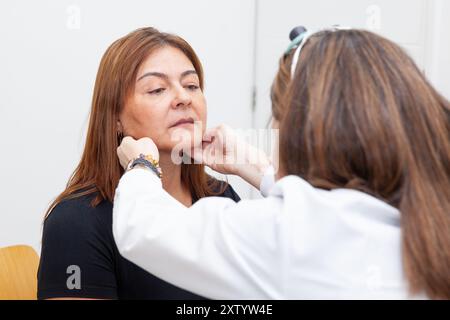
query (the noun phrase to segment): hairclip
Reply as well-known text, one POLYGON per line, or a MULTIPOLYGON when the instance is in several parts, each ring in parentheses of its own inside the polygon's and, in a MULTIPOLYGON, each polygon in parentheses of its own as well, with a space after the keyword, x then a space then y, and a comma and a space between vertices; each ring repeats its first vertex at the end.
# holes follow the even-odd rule
POLYGON ((293 29, 292 30, 289 35, 291 42, 286 51, 285 50, 285 54, 288 54, 291 50, 299 45, 302 41, 304 36, 307 31, 308 30, 304 27, 302 26, 298 26, 293 29))
MULTIPOLYGON (((352 28, 346 27, 342 27, 338 25, 335 25, 330 28, 324 28, 313 32, 309 31, 302 27, 297 27, 292 30, 290 36, 291 38, 291 34, 298 28, 303 28, 305 31, 296 37, 294 40, 300 39, 292 60, 291 69, 291 78, 293 78, 294 77, 300 54, 302 49, 307 42, 310 37, 320 32, 327 31, 349 30, 352 28)), ((292 45, 292 42, 289 47, 289 51, 286 52, 286 54, 290 52, 296 45, 292 45)))

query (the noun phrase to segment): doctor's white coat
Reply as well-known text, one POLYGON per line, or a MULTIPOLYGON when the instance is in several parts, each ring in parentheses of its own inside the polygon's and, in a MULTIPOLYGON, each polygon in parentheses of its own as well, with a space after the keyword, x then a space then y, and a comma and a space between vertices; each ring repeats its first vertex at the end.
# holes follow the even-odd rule
POLYGON ((172 284, 212 299, 401 299, 425 297, 410 297, 402 265, 400 214, 398 210, 371 196, 358 191, 343 189, 328 191, 315 188, 297 176, 286 177, 277 182, 266 199, 254 200, 245 200, 235 203, 231 199, 214 197, 201 199, 188 209, 162 189, 161 181, 150 171, 143 169, 133 169, 123 176, 116 191, 113 214, 113 232, 119 251, 123 256, 151 273, 172 284))

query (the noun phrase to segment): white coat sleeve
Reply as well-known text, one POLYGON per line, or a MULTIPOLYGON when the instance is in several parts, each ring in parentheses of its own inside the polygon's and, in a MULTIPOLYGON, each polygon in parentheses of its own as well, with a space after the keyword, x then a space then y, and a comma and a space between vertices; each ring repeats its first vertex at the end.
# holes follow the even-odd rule
POLYGON ((272 198, 235 203, 231 199, 215 197, 202 199, 188 209, 170 196, 162 187, 161 181, 152 172, 142 169, 134 169, 125 174, 120 181, 115 196, 113 214, 113 234, 120 253, 126 258, 151 273, 170 283, 208 298, 217 299, 283 299, 285 281, 283 277, 286 266, 285 250, 281 250, 285 241, 277 209, 280 199, 272 198))
POLYGON ((269 166, 265 171, 261 180, 260 188, 260 192, 263 197, 268 197, 272 188, 274 187, 275 183, 275 170, 273 166, 269 166))

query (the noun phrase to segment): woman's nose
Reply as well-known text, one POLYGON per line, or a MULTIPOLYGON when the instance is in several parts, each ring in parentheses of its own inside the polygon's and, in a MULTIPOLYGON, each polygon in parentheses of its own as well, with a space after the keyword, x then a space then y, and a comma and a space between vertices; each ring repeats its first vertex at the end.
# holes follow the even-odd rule
POLYGON ((176 91, 176 95, 172 103, 172 108, 186 107, 191 105, 192 100, 190 95, 185 88, 181 87, 178 87, 176 91))

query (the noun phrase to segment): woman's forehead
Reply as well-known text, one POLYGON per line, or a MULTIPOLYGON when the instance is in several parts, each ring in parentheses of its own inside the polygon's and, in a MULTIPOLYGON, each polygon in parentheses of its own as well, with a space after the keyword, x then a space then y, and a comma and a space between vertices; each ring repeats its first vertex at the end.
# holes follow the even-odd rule
POLYGON ((139 69, 137 77, 139 78, 146 73, 153 72, 163 74, 170 76, 180 76, 184 72, 191 70, 195 70, 193 64, 185 54, 179 49, 167 46, 157 49, 147 56, 141 65, 139 69))

